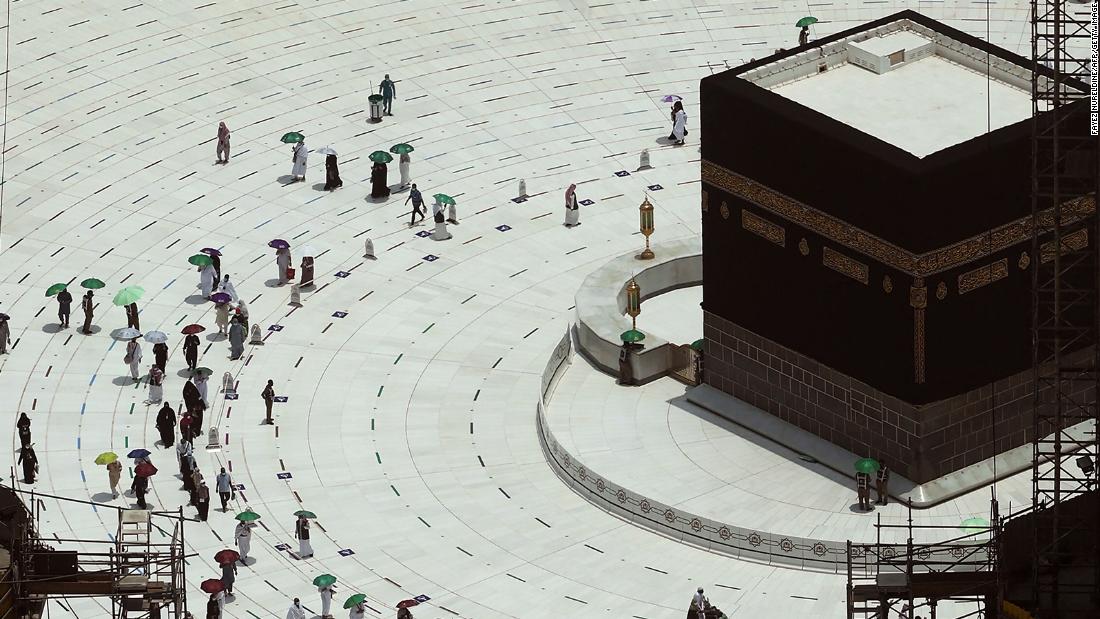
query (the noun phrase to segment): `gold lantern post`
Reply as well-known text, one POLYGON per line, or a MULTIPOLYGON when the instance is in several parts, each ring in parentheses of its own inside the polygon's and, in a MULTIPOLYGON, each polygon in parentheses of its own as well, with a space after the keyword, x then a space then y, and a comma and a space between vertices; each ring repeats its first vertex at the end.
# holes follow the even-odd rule
POLYGON ((640 231, 645 237, 645 248, 638 258, 644 260, 654 259, 655 255, 650 246, 650 236, 654 231, 654 208, 647 196, 639 208, 640 231))
POLYGON ((641 313, 640 302, 640 288, 633 276, 626 287, 627 301, 626 313, 632 317, 632 329, 636 329, 636 318, 641 313))

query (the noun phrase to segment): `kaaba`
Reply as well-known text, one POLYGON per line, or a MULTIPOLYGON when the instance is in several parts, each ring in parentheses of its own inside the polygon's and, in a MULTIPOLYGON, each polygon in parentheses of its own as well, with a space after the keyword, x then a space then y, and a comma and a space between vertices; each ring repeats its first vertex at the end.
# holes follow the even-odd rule
MULTIPOLYGON (((858 455, 879 457, 910 480, 925 483, 1031 441, 1032 432, 1031 266, 1054 258, 1050 207, 1031 216, 1031 73, 1050 73, 1027 59, 909 10, 704 78, 701 84, 701 155, 705 362, 704 382, 858 455), (1031 237, 1037 225, 1041 242, 1034 251, 1031 237)), ((1094 196, 1082 196, 1062 204, 1062 252, 1092 244, 1086 225, 1095 215, 1094 196)), ((1087 100, 1081 99, 1070 122, 1087 122, 1087 100)))

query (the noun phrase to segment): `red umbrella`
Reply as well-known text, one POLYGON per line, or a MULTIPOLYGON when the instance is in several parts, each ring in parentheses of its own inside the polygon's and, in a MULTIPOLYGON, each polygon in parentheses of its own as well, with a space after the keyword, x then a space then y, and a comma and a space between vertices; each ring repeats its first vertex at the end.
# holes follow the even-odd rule
POLYGON ((221 580, 217 579, 208 579, 201 582, 200 589, 203 591, 210 594, 214 594, 224 590, 225 587, 221 580))
POLYGON ((418 605, 420 603, 414 599, 407 599, 402 601, 397 604, 396 608, 406 608, 418 605))
POLYGON ((205 327, 201 325, 195 324, 189 324, 182 329, 182 333, 185 335, 197 334, 205 331, 205 327))
POLYGON ((135 475, 143 477, 150 477, 158 472, 157 471, 156 467, 149 462, 142 462, 135 467, 135 475))
POLYGON ((214 556, 214 560, 220 565, 231 564, 239 560, 240 556, 237 551, 230 549, 224 549, 217 552, 214 556))

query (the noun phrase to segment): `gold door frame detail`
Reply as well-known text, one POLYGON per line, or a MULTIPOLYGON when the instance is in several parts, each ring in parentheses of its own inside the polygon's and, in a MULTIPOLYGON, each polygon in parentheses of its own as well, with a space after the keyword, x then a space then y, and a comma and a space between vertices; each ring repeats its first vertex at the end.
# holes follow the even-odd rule
MULTIPOLYGON (((833 216, 808 206, 752 180, 708 161, 701 161, 702 181, 756 205, 791 222, 865 255, 883 264, 916 277, 925 277, 961 266, 1031 239, 1035 220, 1029 215, 950 245, 921 254, 915 254, 833 216)), ((1061 206, 1061 225, 1070 225, 1096 212, 1095 196, 1085 196, 1068 201, 1061 206)), ((1050 230, 1054 222, 1054 208, 1039 212, 1038 223, 1043 232, 1050 230)))
POLYGON ((742 209, 742 225, 744 229, 764 238, 765 239, 785 248, 785 229, 778 225, 750 212, 746 209, 742 209))
POLYGON ((913 332, 914 352, 914 382, 921 385, 926 381, 925 358, 925 315, 927 304, 927 290, 922 277, 916 277, 910 289, 910 304, 913 308, 914 322, 913 332))
POLYGON ((958 278, 958 290, 960 295, 967 293, 981 287, 985 286, 1008 276, 1007 257, 989 264, 959 275, 958 278))
POLYGON ((824 265, 836 271, 854 279, 866 285, 869 280, 869 269, 868 265, 857 261, 826 246, 822 248, 822 261, 824 265))

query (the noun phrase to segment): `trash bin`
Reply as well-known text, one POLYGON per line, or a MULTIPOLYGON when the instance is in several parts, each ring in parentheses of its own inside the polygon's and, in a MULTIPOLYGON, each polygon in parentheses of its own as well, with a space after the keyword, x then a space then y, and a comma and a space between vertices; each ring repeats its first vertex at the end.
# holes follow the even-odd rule
POLYGON ((378 122, 382 121, 383 113, 383 99, 382 95, 376 94, 368 96, 369 106, 369 117, 371 122, 378 122))

